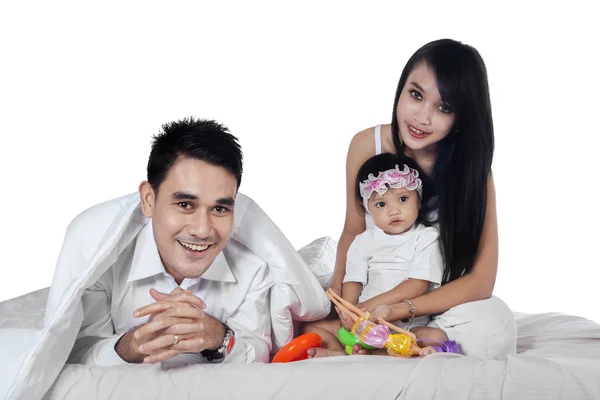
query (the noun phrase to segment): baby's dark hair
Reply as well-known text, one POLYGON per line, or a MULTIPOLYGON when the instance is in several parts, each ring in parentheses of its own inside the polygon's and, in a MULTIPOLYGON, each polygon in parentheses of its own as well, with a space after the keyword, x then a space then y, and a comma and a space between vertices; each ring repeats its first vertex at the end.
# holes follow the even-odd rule
POLYGON ((370 174, 377 176, 380 172, 395 168, 397 164, 402 171, 404 164, 417 171, 422 182, 422 190, 421 205, 416 222, 428 226, 432 225, 435 221, 431 216, 434 205, 432 200, 433 192, 433 187, 429 179, 414 160, 406 156, 389 153, 381 153, 370 158, 361 166, 357 174, 355 185, 355 197, 359 213, 364 214, 365 210, 359 184, 367 179, 370 174))

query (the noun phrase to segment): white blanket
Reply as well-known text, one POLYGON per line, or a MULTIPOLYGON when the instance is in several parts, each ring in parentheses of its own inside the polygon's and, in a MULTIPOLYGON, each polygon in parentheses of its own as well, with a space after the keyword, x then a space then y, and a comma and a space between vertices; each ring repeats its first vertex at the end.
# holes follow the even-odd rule
MULTIPOLYGON (((600 325, 583 318, 552 313, 535 315, 517 315, 518 339, 518 353, 487 360, 448 354, 436 354, 421 360, 371 356, 351 356, 305 361, 287 364, 219 365, 196 365, 185 368, 164 370, 160 365, 126 365, 118 367, 95 367, 87 365, 66 365, 43 399, 68 400, 93 399, 105 400, 215 398, 224 399, 379 399, 430 399, 441 400, 464 399, 482 400, 559 399, 600 399, 600 325)), ((41 328, 44 307, 48 290, 41 290, 0 304, 0 329, 13 328, 41 328)))
MULTIPOLYGON (((114 262, 119 254, 134 238, 147 221, 139 207, 139 196, 136 193, 95 206, 83 212, 69 226, 57 265, 47 301, 43 328, 17 327, 2 329, 0 333, 0 358, 6 367, 0 377, 0 397, 7 399, 19 399, 36 400, 41 398, 51 386, 63 367, 75 340, 82 320, 81 296, 84 289, 92 285, 114 262)), ((236 198, 234 231, 232 238, 245 245, 267 263, 276 284, 271 289, 271 313, 273 329, 273 344, 276 349, 289 341, 293 335, 292 318, 307 321, 321 318, 329 312, 330 303, 317 280, 298 253, 270 219, 252 200, 240 193, 236 198)))

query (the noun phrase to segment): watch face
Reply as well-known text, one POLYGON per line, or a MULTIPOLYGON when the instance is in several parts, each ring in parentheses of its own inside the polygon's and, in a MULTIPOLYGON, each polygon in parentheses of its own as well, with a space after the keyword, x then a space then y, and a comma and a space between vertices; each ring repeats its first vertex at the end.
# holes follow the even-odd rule
POLYGON ((235 336, 232 334, 227 344, 226 349, 226 354, 232 353, 231 352, 234 345, 235 340, 235 336))

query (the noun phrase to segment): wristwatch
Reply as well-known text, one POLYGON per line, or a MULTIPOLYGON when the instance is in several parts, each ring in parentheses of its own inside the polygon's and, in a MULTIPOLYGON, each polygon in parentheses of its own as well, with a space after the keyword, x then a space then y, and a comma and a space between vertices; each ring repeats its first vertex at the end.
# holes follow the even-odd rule
POLYGON ((230 354, 232 350, 235 343, 235 336, 234 332, 230 327, 225 324, 223 324, 225 328, 225 334, 222 342, 218 349, 214 350, 204 349, 200 354, 204 357, 210 362, 222 362, 228 354, 230 354))

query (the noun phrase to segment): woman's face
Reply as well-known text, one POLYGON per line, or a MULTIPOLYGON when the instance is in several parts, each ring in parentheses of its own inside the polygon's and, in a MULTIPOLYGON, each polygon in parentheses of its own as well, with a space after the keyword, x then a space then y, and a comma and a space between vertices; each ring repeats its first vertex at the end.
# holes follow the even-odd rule
POLYGON ((437 85, 436 77, 424 60, 416 65, 410 73, 398 101, 396 113, 401 138, 408 148, 415 150, 436 150, 438 142, 448 135, 454 124, 456 118, 452 109, 442 101, 437 85))

